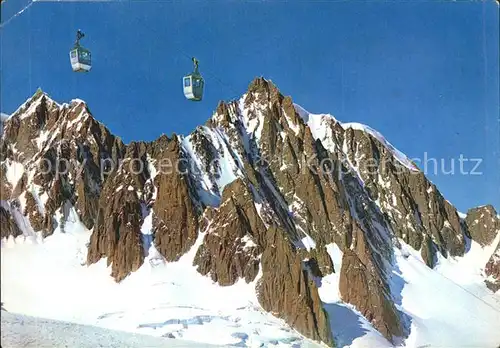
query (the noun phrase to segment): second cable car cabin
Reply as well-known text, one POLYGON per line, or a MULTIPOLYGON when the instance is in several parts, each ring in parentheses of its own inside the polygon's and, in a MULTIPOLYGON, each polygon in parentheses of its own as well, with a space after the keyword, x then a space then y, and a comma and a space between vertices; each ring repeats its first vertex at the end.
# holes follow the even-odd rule
POLYGON ((203 78, 199 72, 198 67, 199 63, 197 59, 193 57, 192 59, 194 64, 194 71, 188 75, 183 78, 183 89, 185 97, 189 100, 194 101, 201 101, 203 96, 204 82, 203 78))
POLYGON ((70 52, 70 61, 74 72, 89 72, 91 69, 91 52, 87 49, 80 45, 80 39, 84 38, 84 33, 78 30, 75 44, 73 48, 70 52))

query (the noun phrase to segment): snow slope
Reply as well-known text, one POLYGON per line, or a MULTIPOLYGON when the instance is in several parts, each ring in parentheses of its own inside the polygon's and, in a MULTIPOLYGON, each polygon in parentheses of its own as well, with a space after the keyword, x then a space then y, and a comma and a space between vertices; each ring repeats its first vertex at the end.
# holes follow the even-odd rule
POLYGON ((411 333, 406 342, 408 347, 468 347, 497 348, 500 344, 500 296, 488 290, 481 275, 482 268, 493 251, 493 246, 483 248, 475 242, 471 242, 471 250, 463 257, 445 259, 441 257, 438 266, 433 270, 427 267, 418 252, 402 242, 402 250, 395 250, 397 260, 393 274, 392 292, 401 295, 395 299, 399 309, 411 317, 411 333))
MULTIPOLYGON (((254 285, 241 282, 229 287, 221 287, 197 273, 192 263, 195 251, 202 241, 202 234, 192 250, 175 263, 165 263, 152 246, 144 265, 120 284, 114 283, 104 259, 92 266, 85 266, 86 247, 90 234, 78 220, 77 214, 73 210, 65 227, 66 233, 58 231, 44 240, 35 236, 21 236, 2 240, 1 265, 2 300, 4 308, 13 312, 153 336, 162 336, 219 346, 233 345, 251 347, 319 347, 320 345, 305 339, 280 320, 262 310, 255 296, 254 285)), ((500 237, 491 246, 483 248, 473 241, 465 257, 442 259, 434 270, 425 266, 419 253, 403 243, 401 250, 395 249, 396 257, 392 279, 392 289, 398 309, 410 317, 411 333, 405 343, 405 347, 473 347, 496 348, 500 342, 500 295, 491 293, 485 286, 482 268, 500 237)), ((320 297, 329 316, 335 339, 340 347, 392 347, 354 307, 341 302, 338 287, 342 253, 334 243, 327 247, 337 273, 331 274, 318 281, 320 297)), ((122 346, 143 346, 125 341, 122 346)), ((60 324, 62 329, 70 324, 60 324)))
MULTIPOLYGON (((411 333, 404 343, 404 347, 420 348, 425 347, 466 347, 497 348, 500 344, 500 295, 491 293, 485 285, 481 271, 500 239, 500 234, 491 245, 484 248, 472 241, 470 251, 463 257, 445 259, 441 257, 438 265, 434 270, 427 267, 418 252, 403 243, 401 250, 394 248, 396 259, 391 280, 391 288, 397 308, 406 316, 411 327, 411 333)), ((338 289, 339 277, 337 272, 322 278, 319 290, 319 295, 329 316, 335 340, 340 347, 365 348, 393 347, 353 306, 341 302, 338 289)), ((337 271, 341 268, 342 253, 334 243, 326 247, 337 271)))
POLYGON ((363 131, 371 135, 384 145, 388 149, 389 149, 396 159, 402 164, 409 169, 413 171, 418 171, 418 169, 410 160, 407 156, 397 149, 390 143, 384 138, 382 134, 370 127, 366 125, 358 123, 342 123, 342 127, 345 129, 349 128, 363 131))
POLYGON ((201 276, 191 264, 195 253, 203 238, 202 234, 194 247, 177 262, 166 264, 152 245, 143 267, 118 284, 111 278, 104 259, 91 266, 85 266, 87 244, 91 233, 79 222, 73 208, 70 219, 65 226, 66 233, 61 233, 57 228, 53 235, 43 240, 38 238, 21 236, 15 239, 2 240, 1 269, 2 302, 4 307, 11 312, 155 336, 167 336, 216 346, 235 345, 253 347, 315 347, 319 345, 304 338, 280 320, 262 310, 257 300, 254 289, 255 283, 247 284, 243 281, 229 287, 222 287, 212 282, 211 278, 201 276))
POLYGON ((415 171, 419 170, 406 155, 397 149, 388 141, 387 141, 383 135, 374 129, 364 124, 351 122, 352 123, 343 123, 338 121, 331 114, 313 114, 307 111, 298 104, 294 104, 295 108, 297 112, 309 126, 315 139, 320 139, 323 143, 324 146, 332 151, 333 150, 329 145, 329 141, 334 146, 332 141, 331 130, 327 125, 330 123, 334 123, 338 122, 344 129, 351 129, 360 130, 372 136, 388 149, 400 163, 410 170, 415 171))
POLYGON ((0 137, 3 133, 3 122, 7 120, 7 119, 11 116, 0 112, 0 137))
POLYGON ((68 347, 91 348, 102 347, 103 345, 108 348, 135 348, 139 347, 158 348, 168 347, 173 348, 189 347, 191 348, 216 347, 209 345, 175 339, 151 337, 152 336, 134 334, 85 325, 82 325, 66 322, 21 315, 3 311, 1 313, 1 346, 7 348, 57 348, 68 347))
POLYGON ((330 320, 331 329, 333 333, 336 344, 340 347, 373 348, 393 346, 352 306, 341 301, 339 290, 339 275, 342 263, 342 253, 336 243, 327 245, 327 250, 332 260, 336 272, 326 276, 320 281, 319 294, 323 304, 324 308, 327 312, 330 320))

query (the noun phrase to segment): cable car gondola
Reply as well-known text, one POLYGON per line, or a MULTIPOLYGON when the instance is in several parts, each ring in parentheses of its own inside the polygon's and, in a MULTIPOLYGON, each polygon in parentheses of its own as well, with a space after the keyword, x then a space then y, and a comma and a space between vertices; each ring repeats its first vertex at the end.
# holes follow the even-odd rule
POLYGON ((77 32, 76 40, 75 44, 73 48, 70 52, 70 61, 74 72, 89 72, 91 68, 91 52, 87 49, 80 45, 80 39, 84 38, 84 34, 80 29, 77 32))
POLYGON ((204 82, 203 78, 199 72, 198 67, 199 61, 193 56, 192 60, 194 64, 194 70, 191 74, 187 75, 183 78, 183 89, 185 97, 189 100, 194 101, 201 101, 203 96, 204 82))

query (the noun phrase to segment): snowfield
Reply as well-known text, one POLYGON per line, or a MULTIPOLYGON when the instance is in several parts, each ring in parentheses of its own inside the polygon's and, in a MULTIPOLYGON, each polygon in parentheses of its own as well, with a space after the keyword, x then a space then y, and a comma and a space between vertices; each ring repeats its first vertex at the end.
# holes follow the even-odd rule
MULTIPOLYGON (((202 241, 203 235, 199 236, 196 245, 176 263, 165 263, 153 245, 142 267, 119 284, 114 282, 104 259, 92 266, 85 266, 86 248, 90 234, 78 220, 77 214, 73 211, 63 233, 56 229, 54 234, 44 240, 35 236, 21 236, 2 240, 1 265, 1 286, 3 307, 10 312, 151 336, 175 338, 172 342, 191 341, 199 345, 254 347, 319 347, 323 346, 303 337, 280 320, 262 310, 255 295, 254 283, 246 284, 243 280, 231 287, 221 287, 197 272, 192 263, 196 249, 202 241)), ((473 242, 465 257, 453 259, 441 258, 435 270, 427 268, 416 251, 405 245, 397 251, 392 281, 397 307, 410 318, 411 334, 405 343, 406 347, 488 347, 497 348, 500 343, 500 296, 489 291, 484 284, 481 268, 494 250, 493 246, 484 248, 473 242)), ((319 290, 320 296, 328 313, 336 342, 341 347, 393 347, 390 343, 364 318, 351 306, 341 301, 338 288, 338 272, 322 278, 319 290)), ((115 333, 77 327, 88 335, 105 340, 106 346, 133 347, 156 346, 133 336, 119 334, 121 341, 115 339, 115 333)), ((29 321, 29 325, 20 326, 24 318, 7 318, 10 328, 6 335, 21 342, 26 337, 32 337, 37 322, 29 321)), ((38 319, 40 340, 60 330, 67 330, 69 323, 48 324, 46 320, 38 319)), ((329 244, 328 249, 336 270, 341 269, 342 251, 334 244, 329 244)))
POLYGON ((99 347, 116 348, 133 348, 137 347, 160 348, 166 347, 177 348, 208 348, 213 346, 186 341, 166 338, 160 338, 111 330, 90 326, 33 317, 10 313, 11 312, 1 311, 1 346, 7 348, 60 348, 64 347, 93 348, 99 347))
POLYGON ((45 239, 21 236, 2 240, 1 265, 2 306, 10 312, 101 327, 134 333, 174 338, 218 346, 279 347, 319 347, 317 343, 304 338, 281 320, 264 311, 258 303, 254 289, 255 283, 247 284, 243 281, 229 287, 222 287, 212 282, 210 278, 201 276, 192 264, 195 253, 203 238, 201 233, 196 245, 176 263, 165 263, 153 246, 142 267, 118 284, 111 277, 104 258, 92 266, 86 266, 86 246, 91 234, 78 220, 77 214, 73 211, 65 227, 66 234, 57 229, 53 235, 45 239))
POLYGON ((427 267, 418 252, 404 244, 401 250, 396 251, 396 257, 397 261, 393 278, 393 293, 401 293, 400 298, 396 298, 397 307, 411 318, 411 333, 406 342, 406 347, 485 347, 497 348, 500 344, 500 295, 492 293, 486 286, 481 271, 494 249, 491 247, 481 248, 478 243, 472 242, 470 251, 463 257, 446 259, 439 256, 439 263, 434 270, 427 267))

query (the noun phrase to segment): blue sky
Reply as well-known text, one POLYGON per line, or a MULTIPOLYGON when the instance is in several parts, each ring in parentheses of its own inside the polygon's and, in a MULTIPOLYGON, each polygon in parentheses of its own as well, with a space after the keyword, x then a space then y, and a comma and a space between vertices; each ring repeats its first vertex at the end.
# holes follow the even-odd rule
MULTIPOLYGON (((126 142, 133 140, 152 140, 163 134, 186 134, 207 120, 220 100, 233 99, 244 93, 253 77, 260 76, 273 80, 283 93, 311 112, 332 114, 341 121, 365 123, 378 130, 395 146, 411 158, 437 158, 439 172, 427 174, 449 201, 464 211, 473 206, 491 203, 500 211, 499 47, 498 6, 495 1, 437 2, 428 1, 390 2, 216 1, 144 1, 119 2, 36 2, 25 12, 1 28, 1 111, 11 113, 40 87, 60 103, 79 97, 87 102, 93 114, 126 142), (192 70, 191 54, 200 59, 200 69, 206 80, 206 91, 203 103, 185 101, 182 91, 181 77, 192 70), (87 34, 82 43, 93 53, 93 71, 87 75, 71 73, 68 55, 79 27, 87 34), (476 171, 483 175, 460 175, 459 155, 469 159, 483 159, 476 171), (455 174, 444 174, 439 169, 442 162, 448 172, 455 161, 455 174)), ((2 22, 29 3, 25 0, 8 0, 2 7, 2 22)), ((475 165, 471 160, 463 164, 464 171, 470 173, 475 165)))

